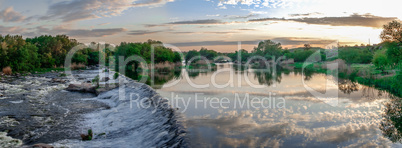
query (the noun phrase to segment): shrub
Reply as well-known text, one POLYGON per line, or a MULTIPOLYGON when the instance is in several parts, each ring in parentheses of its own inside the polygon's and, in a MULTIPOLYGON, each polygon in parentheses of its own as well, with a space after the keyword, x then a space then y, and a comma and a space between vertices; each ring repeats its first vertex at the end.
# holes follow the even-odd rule
POLYGON ((119 73, 116 72, 113 77, 115 79, 117 79, 119 77, 119 73))
POLYGON ((12 73, 12 69, 8 66, 4 68, 3 67, 2 72, 7 75, 11 75, 12 73))
POLYGON ((98 88, 99 86, 99 84, 100 78, 98 74, 93 80, 92 78, 92 83, 96 85, 98 88))

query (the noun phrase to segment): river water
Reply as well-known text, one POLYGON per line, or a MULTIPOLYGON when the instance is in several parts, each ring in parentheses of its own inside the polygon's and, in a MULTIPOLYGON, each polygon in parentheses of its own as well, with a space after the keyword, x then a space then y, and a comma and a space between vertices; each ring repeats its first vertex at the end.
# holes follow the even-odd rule
POLYGON ((159 83, 153 86, 161 96, 169 100, 170 105, 178 110, 183 116, 182 120, 187 131, 187 137, 190 146, 195 147, 363 147, 402 147, 399 142, 401 137, 399 125, 400 121, 400 99, 382 91, 347 80, 343 80, 323 74, 290 70, 264 70, 234 68, 232 64, 217 64, 217 70, 206 72, 196 72, 184 69, 178 74, 160 74, 159 83))

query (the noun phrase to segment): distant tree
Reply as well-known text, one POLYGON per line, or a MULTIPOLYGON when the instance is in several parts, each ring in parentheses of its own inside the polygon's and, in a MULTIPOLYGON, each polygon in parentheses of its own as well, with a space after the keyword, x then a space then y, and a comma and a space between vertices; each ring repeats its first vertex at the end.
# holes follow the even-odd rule
POLYGON ((380 38, 384 41, 396 41, 400 43, 402 43, 402 27, 401 23, 395 20, 391 22, 390 22, 386 25, 383 26, 383 30, 380 36, 380 38))
POLYGON ((200 56, 202 56, 210 60, 214 59, 217 55, 218 57, 218 53, 217 52, 213 50, 209 50, 206 48, 202 47, 199 52, 200 54, 200 56))
POLYGON ((311 49, 311 45, 309 44, 304 44, 304 50, 308 50, 311 49))
MULTIPOLYGON (((185 59, 186 63, 191 59, 194 57, 197 57, 198 56, 199 58, 200 54, 198 51, 194 50, 191 50, 186 54, 185 59)), ((196 60, 192 61, 193 62, 196 60)))
POLYGON ((254 48, 253 54, 256 55, 264 56, 265 58, 270 59, 273 57, 275 57, 277 58, 282 55, 282 48, 280 43, 277 43, 270 40, 267 40, 259 42, 258 47, 254 48))
POLYGON ((234 53, 229 53, 228 56, 229 57, 233 60, 231 61, 246 62, 250 56, 250 52, 249 54, 248 51, 244 49, 240 49, 239 51, 235 51, 234 53), (240 58, 239 60, 239 56, 240 54, 240 58))

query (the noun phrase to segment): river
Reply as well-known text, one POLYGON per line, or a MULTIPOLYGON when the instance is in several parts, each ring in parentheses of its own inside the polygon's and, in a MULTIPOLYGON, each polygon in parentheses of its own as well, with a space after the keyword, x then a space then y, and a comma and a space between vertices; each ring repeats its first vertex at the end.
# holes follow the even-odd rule
POLYGON ((397 125, 400 113, 400 98, 395 97, 383 91, 346 80, 337 79, 333 76, 317 73, 310 73, 293 70, 280 69, 273 71, 250 69, 242 69, 234 68, 232 64, 217 64, 217 70, 206 72, 197 72, 183 69, 180 74, 175 73, 173 77, 162 73, 163 78, 156 78, 164 81, 153 86, 161 96, 169 100, 170 105, 178 110, 183 117, 182 121, 187 131, 187 137, 191 147, 363 147, 398 147, 402 146, 399 142, 401 135, 397 125))

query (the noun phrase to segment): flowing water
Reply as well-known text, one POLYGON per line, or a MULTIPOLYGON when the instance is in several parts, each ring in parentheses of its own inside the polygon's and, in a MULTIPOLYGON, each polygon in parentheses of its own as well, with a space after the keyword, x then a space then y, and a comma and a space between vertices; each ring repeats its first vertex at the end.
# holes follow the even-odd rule
POLYGON ((154 85, 160 95, 169 100, 170 105, 178 110, 183 116, 182 120, 187 131, 187 137, 190 146, 195 147, 363 147, 398 147, 402 146, 399 142, 401 137, 399 126, 400 108, 400 99, 382 91, 347 80, 343 80, 323 74, 302 72, 295 70, 278 70, 274 72, 249 69, 238 69, 229 64, 219 64, 216 71, 204 72, 198 72, 183 70, 180 75, 174 74, 162 74, 163 78, 152 81, 156 83, 163 80, 162 85, 154 85), (316 94, 329 93, 322 95, 316 94))

